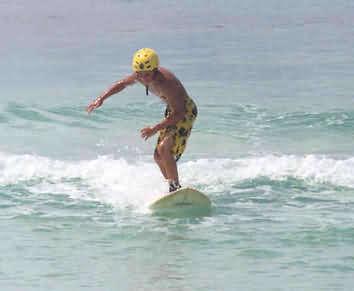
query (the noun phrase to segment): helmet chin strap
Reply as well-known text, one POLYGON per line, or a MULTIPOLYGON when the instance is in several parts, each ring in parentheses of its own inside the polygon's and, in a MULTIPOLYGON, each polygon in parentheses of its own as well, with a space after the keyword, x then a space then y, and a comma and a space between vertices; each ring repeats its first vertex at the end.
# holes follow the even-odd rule
MULTIPOLYGON (((157 68, 153 70, 153 74, 154 72, 152 79, 154 80, 156 77, 158 73, 158 69, 157 68)), ((147 97, 149 94, 149 86, 147 85, 145 85, 145 89, 147 97)))

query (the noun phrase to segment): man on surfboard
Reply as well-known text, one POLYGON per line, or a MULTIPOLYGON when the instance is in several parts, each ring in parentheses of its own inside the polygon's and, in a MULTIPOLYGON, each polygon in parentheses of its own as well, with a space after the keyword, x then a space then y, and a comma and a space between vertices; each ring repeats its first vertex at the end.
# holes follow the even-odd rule
POLYGON ((176 162, 178 161, 185 149, 187 140, 191 132, 192 127, 197 115, 197 108, 193 100, 190 98, 182 84, 173 73, 166 69, 159 66, 159 58, 155 51, 149 48, 144 48, 137 51, 133 56, 132 65, 133 73, 115 83, 92 102, 88 106, 86 110, 89 113, 101 106, 108 97, 121 91, 130 85, 140 83, 145 86, 147 96, 150 91, 158 96, 162 101, 166 103, 165 118, 160 122, 153 126, 149 126, 141 129, 141 136, 145 140, 159 132, 159 135, 154 153, 154 158, 160 169, 164 177, 168 180, 169 186, 169 191, 172 192, 180 188, 177 166, 176 162))

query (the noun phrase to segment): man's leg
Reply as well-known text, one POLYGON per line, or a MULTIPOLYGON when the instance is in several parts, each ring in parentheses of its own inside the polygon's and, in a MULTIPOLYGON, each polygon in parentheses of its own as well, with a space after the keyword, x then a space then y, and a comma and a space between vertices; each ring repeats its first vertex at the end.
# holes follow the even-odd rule
POLYGON ((161 158, 162 162, 162 164, 166 173, 167 179, 172 180, 178 182, 178 176, 177 165, 174 157, 171 151, 173 147, 173 140, 172 136, 166 136, 161 142, 158 147, 158 153, 161 158))
POLYGON ((165 173, 165 178, 169 180, 170 187, 170 191, 173 191, 179 188, 180 188, 179 180, 178 175, 177 164, 174 156, 172 153, 172 149, 174 145, 174 140, 172 136, 166 136, 159 144, 157 147, 157 153, 161 160, 158 163, 163 174, 165 173))
POLYGON ((159 167, 161 172, 165 179, 168 179, 167 174, 160 155, 159 154, 157 149, 156 147, 154 154, 154 159, 157 164, 159 167))

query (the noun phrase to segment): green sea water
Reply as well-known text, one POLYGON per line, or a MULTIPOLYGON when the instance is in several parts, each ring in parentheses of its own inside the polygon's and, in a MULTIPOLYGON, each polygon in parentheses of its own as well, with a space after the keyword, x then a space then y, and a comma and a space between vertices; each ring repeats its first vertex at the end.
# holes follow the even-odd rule
POLYGON ((0 284, 1 290, 332 290, 352 290, 354 282, 354 146, 354 84, 352 79, 354 36, 354 5, 349 1, 242 1, 104 1, 48 2, 15 0, 0 2, 0 72, 1 76, 0 129, 0 284), (199 114, 185 153, 178 165, 182 185, 198 188, 212 200, 212 212, 207 215, 155 215, 147 206, 168 189, 152 157, 156 138, 144 142, 140 137, 140 128, 160 122, 165 106, 153 95, 146 96, 143 87, 137 85, 109 98, 101 108, 89 115, 84 111, 87 105, 112 83, 129 74, 132 53, 142 47, 152 47, 159 53, 161 64, 174 72, 198 105, 199 114))

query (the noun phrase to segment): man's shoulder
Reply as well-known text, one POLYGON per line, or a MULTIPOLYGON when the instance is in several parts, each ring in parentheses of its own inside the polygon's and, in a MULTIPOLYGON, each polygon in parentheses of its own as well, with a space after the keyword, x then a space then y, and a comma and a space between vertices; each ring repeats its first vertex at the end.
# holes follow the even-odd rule
POLYGON ((173 80, 177 79, 175 75, 169 70, 163 67, 159 67, 159 71, 162 75, 166 81, 173 80))
POLYGON ((129 85, 134 84, 137 80, 136 74, 135 72, 131 74, 130 74, 124 78, 123 79, 122 81, 125 82, 126 85, 129 85))

